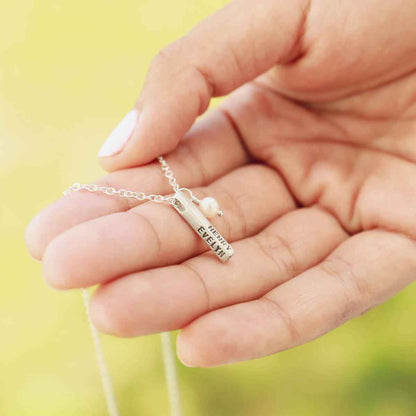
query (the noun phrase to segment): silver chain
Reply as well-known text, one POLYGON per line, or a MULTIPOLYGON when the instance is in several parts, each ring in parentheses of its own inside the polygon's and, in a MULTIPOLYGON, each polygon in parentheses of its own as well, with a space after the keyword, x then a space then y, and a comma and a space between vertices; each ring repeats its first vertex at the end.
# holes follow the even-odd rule
POLYGON ((180 188, 175 177, 173 173, 163 156, 160 156, 157 158, 160 164, 165 177, 167 178, 172 188, 175 193, 178 192, 180 188))
MULTIPOLYGON (((180 416, 182 413, 180 405, 180 397, 177 377, 174 359, 174 353, 171 344, 169 333, 161 333, 162 340, 164 363, 168 388, 170 398, 171 416, 180 416)), ((106 365, 99 336, 97 331, 91 322, 89 312, 89 297, 88 292, 84 290, 83 295, 92 334, 102 382, 107 403, 109 415, 114 416, 118 416, 119 414, 107 366, 106 365)), ((101 186, 93 183, 87 184, 73 183, 64 193, 64 195, 82 190, 93 192, 99 192, 108 195, 115 195, 121 198, 133 198, 139 201, 147 200, 158 203, 165 202, 173 204, 176 199, 172 196, 166 196, 155 194, 146 194, 143 192, 139 192, 105 186, 101 186)), ((164 158, 159 155, 158 160, 164 175, 168 180, 174 192, 185 191, 189 192, 191 199, 195 202, 200 202, 188 188, 181 188, 178 184, 176 179, 172 171, 164 158)))
MULTIPOLYGON (((123 189, 117 189, 113 187, 101 186, 93 183, 89 184, 73 183, 63 194, 67 195, 71 192, 76 192, 81 190, 85 190, 91 192, 99 192, 108 195, 115 195, 121 198, 132 198, 141 201, 147 200, 158 203, 166 202, 172 204, 174 199, 172 196, 166 196, 155 194, 146 194, 143 192, 139 192, 123 189)), ((181 190, 188 191, 193 201, 199 201, 188 188, 180 188, 172 171, 163 156, 158 156, 158 160, 165 177, 167 178, 172 188, 175 193, 181 190)))
MULTIPOLYGON (((116 401, 112 387, 108 369, 105 362, 101 344, 98 333, 91 321, 89 315, 89 298, 88 291, 83 290, 84 300, 92 334, 102 382, 107 403, 109 415, 114 416, 119 416, 116 401)), ((174 359, 174 353, 169 339, 170 333, 162 333, 163 355, 167 382, 170 398, 171 416, 179 416, 182 414, 180 404, 180 397, 177 377, 174 359)), ((146 194, 143 192, 137 192, 124 189, 117 189, 113 187, 101 186, 93 183, 87 184, 73 183, 64 193, 64 195, 82 190, 93 192, 99 192, 108 195, 116 195, 121 198, 133 198, 139 201, 147 200, 158 203, 166 202, 173 205, 175 198, 171 196, 166 196, 155 194, 146 194)), ((188 188, 180 188, 172 171, 164 158, 159 155, 158 160, 165 177, 167 178, 174 192, 183 191, 189 192, 192 200, 199 203, 199 201, 188 188)))

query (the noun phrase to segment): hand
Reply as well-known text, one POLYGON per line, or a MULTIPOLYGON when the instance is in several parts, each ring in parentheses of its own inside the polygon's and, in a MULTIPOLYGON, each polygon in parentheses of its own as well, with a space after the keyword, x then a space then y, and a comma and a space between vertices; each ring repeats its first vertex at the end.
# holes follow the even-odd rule
POLYGON ((381 303, 412 282, 416 274, 416 29, 416 4, 413 0, 352 2, 327 0, 264 1, 238 0, 200 24, 186 36, 166 48, 155 58, 137 104, 139 122, 123 150, 101 158, 101 163, 111 173, 98 183, 152 193, 167 193, 171 191, 156 162, 146 164, 163 153, 182 186, 190 187, 199 198, 210 194, 218 200, 225 215, 212 221, 232 244, 236 255, 222 265, 172 207, 161 204, 128 202, 109 196, 79 192, 62 198, 41 212, 27 228, 27 244, 32 255, 44 262, 44 275, 50 286, 65 289, 100 285, 92 300, 91 313, 95 324, 101 331, 126 337, 182 328, 178 341, 178 355, 186 365, 211 366, 260 357, 302 344, 381 303), (205 111, 212 96, 223 96, 235 90, 222 105, 194 125, 196 117, 205 111))

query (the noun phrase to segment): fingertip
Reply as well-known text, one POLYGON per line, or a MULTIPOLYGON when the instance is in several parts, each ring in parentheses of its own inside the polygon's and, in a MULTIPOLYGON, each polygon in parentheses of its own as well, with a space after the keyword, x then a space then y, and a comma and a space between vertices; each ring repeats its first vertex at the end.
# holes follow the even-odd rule
POLYGON ((95 328, 101 333, 121 337, 134 337, 140 335, 142 335, 134 325, 132 325, 129 319, 129 314, 124 307, 122 298, 123 294, 114 293, 114 285, 103 285, 97 288, 92 297, 90 303, 90 319, 95 328))
MULTIPOLYGON (((98 153, 99 164, 108 172, 148 164, 161 155, 167 154, 175 149, 187 130, 191 127, 192 123, 184 125, 184 120, 173 112, 172 107, 176 105, 176 101, 168 105, 168 100, 166 99, 163 106, 150 103, 140 109, 140 113, 136 109, 137 120, 135 125, 131 124, 129 128, 119 129, 119 125, 114 131, 118 134, 111 133, 111 134, 98 153), (119 145, 111 144, 117 139, 124 144, 121 149, 119 145), (110 144, 106 145, 109 140, 110 144)), ((193 122, 197 115, 196 113, 192 118, 193 122)), ((120 124, 124 123, 124 118, 120 124)))
POLYGON ((41 241, 42 239, 39 232, 39 214, 33 218, 30 222, 26 228, 24 236, 26 246, 29 254, 33 259, 37 261, 41 261, 43 252, 41 241))
POLYGON ((128 112, 110 134, 104 142, 98 152, 98 157, 103 158, 114 156, 118 154, 123 150, 127 143, 131 138, 134 132, 137 128, 139 117, 139 111, 135 108, 128 112))
POLYGON ((186 333, 186 328, 179 333, 176 341, 177 347, 177 355, 182 364, 188 367, 198 367, 198 357, 195 357, 195 352, 186 333))
POLYGON ((187 367, 197 367, 206 368, 220 366, 229 363, 226 359, 227 355, 226 351, 228 347, 226 344, 226 339, 221 336, 221 330, 210 325, 205 325, 204 316, 193 323, 182 329, 177 338, 177 354, 180 361, 187 367))
POLYGON ((153 117, 150 121, 155 127, 147 129, 149 123, 149 117, 146 117, 146 111, 140 111, 135 108, 129 111, 104 142, 97 154, 99 162, 103 169, 109 172, 131 167, 143 165, 150 162, 165 151, 160 147, 159 142, 163 136, 157 128, 157 120, 153 117))
POLYGON ((105 291, 103 287, 99 287, 94 293, 90 300, 89 309, 89 313, 91 322, 96 329, 103 334, 116 335, 114 329, 114 323, 111 314, 109 313, 110 309, 106 306, 105 291))
POLYGON ((65 198, 60 198, 42 210, 31 220, 26 229, 24 237, 29 253, 34 259, 39 261, 43 260, 45 250, 51 241, 58 235, 77 222, 76 217, 80 210, 79 205, 67 201, 71 198, 67 197, 65 198))
MULTIPOLYGON (((110 172, 135 166, 139 166, 150 162, 158 156, 161 150, 158 145, 160 135, 154 128, 149 132, 146 131, 146 127, 149 121, 145 111, 144 114, 136 108, 128 112, 104 142, 99 150, 97 155, 99 163, 104 170, 110 172)), ((152 121, 156 124, 155 120, 152 121)))
POLYGON ((70 283, 72 279, 68 275, 68 266, 67 268, 68 257, 65 252, 60 248, 59 237, 58 237, 45 249, 43 256, 43 266, 42 275, 45 282, 50 288, 58 290, 64 290, 74 288, 70 283))

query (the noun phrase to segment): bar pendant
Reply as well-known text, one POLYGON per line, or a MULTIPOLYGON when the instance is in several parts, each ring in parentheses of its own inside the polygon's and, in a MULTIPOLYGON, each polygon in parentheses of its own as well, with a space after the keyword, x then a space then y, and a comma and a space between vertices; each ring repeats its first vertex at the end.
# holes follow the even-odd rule
POLYGON ((231 246, 199 209, 183 191, 177 191, 173 197, 172 205, 176 210, 185 220, 217 256, 222 262, 226 262, 234 253, 234 252, 231 246))

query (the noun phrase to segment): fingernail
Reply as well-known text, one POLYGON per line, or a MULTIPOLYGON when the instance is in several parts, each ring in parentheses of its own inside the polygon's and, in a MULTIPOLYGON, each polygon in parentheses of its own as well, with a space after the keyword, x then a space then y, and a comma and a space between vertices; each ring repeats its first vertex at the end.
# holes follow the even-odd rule
POLYGON ((138 113, 137 109, 133 109, 124 117, 118 125, 112 132, 106 140, 100 149, 98 153, 98 157, 105 157, 112 156, 122 151, 131 136, 133 132, 136 127, 138 118, 138 113))
POLYGON ((180 333, 177 338, 176 342, 177 346, 177 351, 176 351, 178 358, 182 363, 184 365, 188 367, 193 368, 197 366, 192 362, 192 358, 194 354, 194 352, 187 343, 183 341, 183 333, 180 333))

